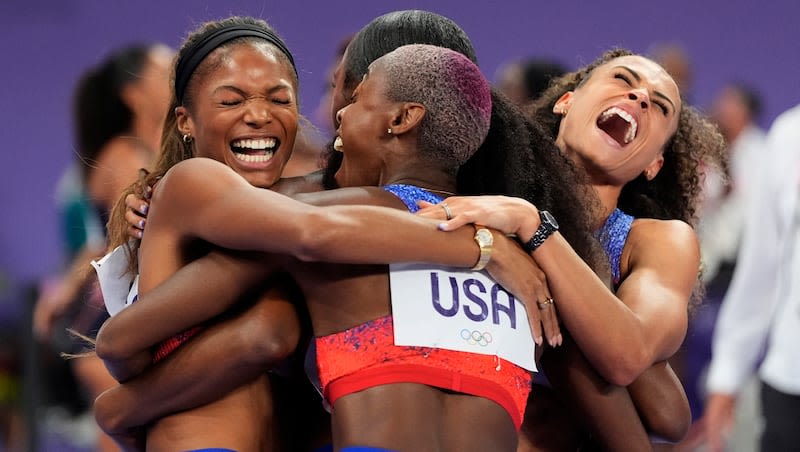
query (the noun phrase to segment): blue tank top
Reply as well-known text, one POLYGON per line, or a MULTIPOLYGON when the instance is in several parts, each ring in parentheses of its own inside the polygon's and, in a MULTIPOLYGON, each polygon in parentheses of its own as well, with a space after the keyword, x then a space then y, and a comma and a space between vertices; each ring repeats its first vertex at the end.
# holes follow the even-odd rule
POLYGON ((604 224, 595 234, 602 244, 610 263, 614 286, 619 285, 621 278, 621 273, 620 269, 621 255, 633 222, 634 217, 626 214, 619 209, 615 209, 608 218, 604 224))
POLYGON ((403 201, 411 213, 416 213, 419 209, 416 201, 424 201, 432 203, 437 203, 442 202, 443 198, 428 191, 412 185, 400 184, 392 184, 390 185, 383 186, 383 189, 393 194, 403 201))

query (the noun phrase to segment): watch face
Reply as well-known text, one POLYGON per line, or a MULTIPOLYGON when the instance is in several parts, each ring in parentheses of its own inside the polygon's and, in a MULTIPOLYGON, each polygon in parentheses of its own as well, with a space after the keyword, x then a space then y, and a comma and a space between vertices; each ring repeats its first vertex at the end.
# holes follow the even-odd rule
POLYGON ((549 211, 543 210, 541 211, 540 211, 542 222, 551 225, 553 228, 558 229, 558 224, 555 218, 549 211))
POLYGON ((493 242, 493 236, 491 232, 487 229, 479 229, 476 231, 475 238, 483 245, 491 245, 493 242))

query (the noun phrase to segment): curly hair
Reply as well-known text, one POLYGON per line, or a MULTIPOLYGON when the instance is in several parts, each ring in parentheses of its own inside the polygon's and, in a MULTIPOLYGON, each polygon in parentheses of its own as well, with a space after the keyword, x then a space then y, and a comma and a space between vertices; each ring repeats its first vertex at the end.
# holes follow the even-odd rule
MULTIPOLYGON (((623 187, 618 203, 620 209, 633 216, 658 219, 678 219, 695 226, 697 219, 697 211, 702 184, 698 169, 701 164, 725 166, 724 141, 716 126, 706 119, 694 108, 684 103, 680 112, 677 130, 666 145, 663 152, 664 164, 656 177, 649 181, 642 175, 629 182, 623 187)), ((552 112, 556 101, 566 92, 573 91, 587 81, 595 69, 617 58, 634 54, 626 49, 614 49, 604 53, 601 57, 585 67, 553 80, 550 87, 530 107, 529 114, 532 120, 544 126, 553 137, 557 137, 561 118, 552 112)))
MULTIPOLYGON (((457 191, 464 195, 498 194, 521 197, 541 208, 551 211, 558 219, 561 232, 580 256, 597 272, 606 271, 608 266, 597 241, 592 235, 593 213, 596 208, 591 190, 573 164, 558 151, 551 136, 542 128, 526 120, 522 111, 493 87, 491 91, 492 111, 487 137, 475 153, 457 171, 457 191)), ((376 18, 355 35, 347 49, 343 63, 346 89, 353 89, 374 60, 401 46, 411 44, 429 44, 452 49, 466 56, 470 61, 477 63, 475 51, 465 32, 451 20, 438 14, 424 11, 411 10, 390 13, 376 18)), ((325 151, 327 162, 324 172, 323 184, 326 189, 337 187, 334 176, 341 164, 342 154, 333 150, 331 139, 325 151)))
MULTIPOLYGON (((141 170, 139 180, 124 191, 112 210, 108 224, 109 246, 111 250, 122 244, 127 248, 129 260, 129 271, 137 272, 137 257, 140 240, 131 240, 127 232, 128 224, 125 218, 126 207, 125 199, 130 193, 144 199, 146 190, 151 187, 174 165, 184 160, 195 157, 192 143, 188 140, 184 140, 177 127, 177 117, 172 112, 179 106, 175 90, 175 69, 178 62, 208 36, 222 29, 244 25, 263 29, 277 36, 272 27, 262 20, 249 17, 232 16, 221 20, 206 22, 186 38, 175 58, 170 77, 172 92, 170 104, 163 126, 161 141, 161 153, 153 171, 141 170)), ((225 55, 218 54, 213 58, 206 58, 191 75, 183 99, 183 105, 190 109, 193 104, 197 81, 203 78, 221 64, 225 55)), ((242 36, 224 42, 215 49, 229 49, 244 43, 269 42, 260 37, 250 36, 242 36)), ((275 56, 284 64, 293 68, 291 59, 276 47, 275 56)), ((297 87, 296 77, 293 81, 297 87)))
POLYGON ((479 149, 459 170, 457 177, 458 192, 465 195, 498 194, 522 198, 536 205, 538 209, 548 210, 558 219, 560 232, 580 257, 600 275, 608 275, 608 264, 604 254, 592 232, 595 215, 600 207, 584 173, 578 170, 574 163, 558 150, 550 133, 537 123, 527 120, 521 109, 496 89, 492 89, 492 111, 491 126, 486 139, 479 149))
MULTIPOLYGON (((665 146, 663 154, 664 162, 656 177, 649 181, 642 175, 624 185, 618 200, 618 207, 623 211, 638 218, 669 219, 681 220, 693 226, 697 224, 697 213, 702 186, 699 168, 701 164, 725 168, 727 164, 724 141, 716 126, 704 117, 694 108, 684 102, 680 112, 677 130, 665 146)), ((553 113, 553 108, 558 99, 566 92, 573 91, 587 81, 595 69, 617 58, 634 54, 626 49, 614 49, 604 53, 601 57, 585 67, 553 80, 550 87, 529 108, 528 113, 531 119, 546 128, 552 138, 558 135, 561 117, 553 113)), ((701 299, 704 291, 701 281, 702 272, 698 272, 698 280, 690 304, 691 311, 701 299)))

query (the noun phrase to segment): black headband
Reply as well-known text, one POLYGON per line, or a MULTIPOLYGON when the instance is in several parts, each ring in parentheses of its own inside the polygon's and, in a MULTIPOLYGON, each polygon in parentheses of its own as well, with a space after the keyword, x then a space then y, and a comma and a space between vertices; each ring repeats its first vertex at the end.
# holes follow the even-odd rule
POLYGON ((176 65, 175 80, 175 91, 178 105, 182 105, 184 95, 189 79, 202 61, 214 50, 226 42, 241 37, 257 37, 262 38, 274 45, 287 56, 296 74, 297 72, 292 55, 282 40, 273 32, 262 27, 248 24, 240 24, 222 28, 211 33, 203 38, 186 50, 176 65))

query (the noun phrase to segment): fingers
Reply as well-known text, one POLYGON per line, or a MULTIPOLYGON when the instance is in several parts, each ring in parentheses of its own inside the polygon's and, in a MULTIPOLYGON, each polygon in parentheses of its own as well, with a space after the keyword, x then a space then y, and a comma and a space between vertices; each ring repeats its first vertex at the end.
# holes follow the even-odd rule
POLYGON ((501 235, 496 237, 492 259, 487 267, 489 274, 506 289, 512 293, 525 307, 526 313, 534 340, 538 345, 542 345, 545 337, 549 345, 556 347, 562 343, 562 339, 555 309, 551 309, 552 304, 548 303, 544 309, 540 309, 538 304, 551 298, 545 274, 532 258, 511 239, 501 235))
POLYGON ((127 233, 130 238, 137 239, 141 239, 143 236, 143 230, 129 225, 127 229, 127 233))
MULTIPOLYGON (((144 199, 140 198, 134 194, 128 194, 125 199, 126 208, 125 215, 126 222, 129 224, 128 231, 128 235, 133 238, 139 239, 142 237, 146 222, 146 217, 149 207, 149 203, 144 199)), ((146 190, 144 196, 149 199, 152 190, 148 187, 148 190, 146 190)))
POLYGON ((544 333, 550 346, 555 347, 560 346, 563 341, 560 331, 560 326, 558 320, 556 306, 554 301, 551 297, 547 297, 544 301, 539 301, 537 307, 540 312, 544 329, 544 333))
POLYGON ((146 217, 149 206, 148 200, 149 200, 150 193, 146 191, 145 195, 146 199, 140 198, 134 194, 128 194, 125 199, 125 203, 127 208, 126 210, 135 212, 138 216, 142 217, 146 217))
POLYGON ((543 332, 540 314, 539 314, 537 309, 525 303, 526 305, 526 311, 530 326, 533 337, 535 343, 539 346, 543 345, 543 332))
POLYGON ((126 209, 125 214, 125 220, 129 225, 127 229, 129 237, 140 239, 142 237, 145 225, 146 225, 146 220, 131 209, 126 209))
POLYGON ((537 283, 534 294, 536 303, 534 310, 538 311, 544 331, 544 336, 550 346, 554 347, 561 345, 562 341, 554 301, 550 293, 546 276, 538 267, 534 273, 535 279, 537 283))

